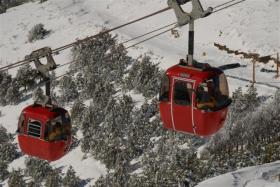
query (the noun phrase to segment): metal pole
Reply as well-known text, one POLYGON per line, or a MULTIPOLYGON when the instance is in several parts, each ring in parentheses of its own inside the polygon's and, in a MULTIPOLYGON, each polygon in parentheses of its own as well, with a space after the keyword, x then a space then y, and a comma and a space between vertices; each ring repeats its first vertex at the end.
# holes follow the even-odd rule
POLYGON ((276 69, 277 67, 276 72, 276 78, 280 77, 279 76, 279 62, 280 64, 279 59, 279 53, 277 53, 276 64, 276 69))
POLYGON ((46 82, 45 86, 46 96, 50 96, 51 94, 51 82, 49 76, 47 79, 46 77, 46 82))
POLYGON ((194 47, 194 20, 191 18, 189 25, 189 35, 188 50, 188 54, 187 61, 189 66, 192 66, 193 65, 193 61, 194 47))
POLYGON ((256 83, 256 75, 255 71, 256 65, 256 59, 253 59, 253 83, 252 81, 253 85, 256 83))

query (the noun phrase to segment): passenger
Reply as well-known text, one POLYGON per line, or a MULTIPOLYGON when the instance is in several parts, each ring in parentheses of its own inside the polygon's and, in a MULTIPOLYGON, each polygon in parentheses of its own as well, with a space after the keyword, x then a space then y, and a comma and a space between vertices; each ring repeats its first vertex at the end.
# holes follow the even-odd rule
POLYGON ((61 125, 62 124, 56 123, 53 128, 53 129, 49 135, 49 141, 56 141, 61 139, 62 130, 61 125))
POLYGON ((200 88, 199 86, 196 93, 197 101, 197 107, 200 109, 205 109, 214 108, 216 105, 216 101, 214 97, 210 94, 209 93, 204 91, 204 88, 200 86, 200 88))

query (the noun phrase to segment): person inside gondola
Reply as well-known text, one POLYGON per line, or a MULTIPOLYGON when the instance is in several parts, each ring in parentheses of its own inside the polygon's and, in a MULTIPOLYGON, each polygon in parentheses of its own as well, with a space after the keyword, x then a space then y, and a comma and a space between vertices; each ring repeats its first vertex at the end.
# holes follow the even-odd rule
POLYGON ((49 138, 48 136, 49 141, 57 141, 62 139, 62 128, 61 124, 57 122, 54 126, 52 130, 49 134, 49 138))
POLYGON ((200 109, 205 109, 203 110, 214 108, 216 105, 216 101, 213 95, 211 95, 211 92, 205 91, 203 87, 201 86, 200 85, 197 89, 196 95, 197 101, 197 107, 200 109))

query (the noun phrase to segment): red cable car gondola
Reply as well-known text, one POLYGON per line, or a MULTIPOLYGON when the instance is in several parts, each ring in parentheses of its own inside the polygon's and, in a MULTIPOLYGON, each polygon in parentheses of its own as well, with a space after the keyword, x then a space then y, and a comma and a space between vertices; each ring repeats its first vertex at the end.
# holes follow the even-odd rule
POLYGON ((45 80, 46 90, 46 96, 41 98, 37 98, 34 104, 27 107, 23 110, 20 116, 18 124, 18 140, 21 151, 26 154, 32 156, 45 160, 52 161, 58 160, 68 152, 71 142, 71 121, 70 117, 68 113, 65 109, 58 107, 52 104, 51 96, 50 91, 51 81, 49 77, 49 71, 56 69, 56 65, 52 56, 52 52, 50 48, 46 47, 41 49, 34 51, 26 58, 34 62, 37 69, 41 74, 45 80), (47 64, 42 64, 38 58, 47 57, 47 64))
POLYGON ((217 132, 224 124, 227 114, 227 109, 232 100, 229 97, 228 86, 226 78, 223 72, 216 68, 211 67, 207 64, 194 63, 197 65, 189 66, 183 62, 168 69, 163 77, 160 95, 160 113, 165 128, 171 129, 182 132, 203 136, 208 136, 217 132))
POLYGON ((168 69, 163 77, 160 95, 160 112, 164 127, 173 130, 200 136, 209 136, 217 132, 223 125, 227 115, 228 107, 231 102, 229 95, 228 86, 226 77, 222 71, 205 63, 199 63, 193 60, 194 40, 194 22, 196 19, 203 18, 211 14, 214 8, 208 8, 205 12, 199 0, 192 0, 192 13, 185 13, 181 7, 181 5, 190 1, 186 0, 168 0, 168 6, 174 9, 179 25, 181 26, 189 24, 189 44, 187 61, 181 60, 179 64, 168 69))
POLYGON ((68 151, 71 143, 71 124, 70 117, 67 111, 62 108, 50 107, 44 107, 40 105, 35 104, 25 108, 22 112, 19 120, 18 127, 18 140, 21 151, 24 153, 31 156, 37 157, 44 160, 53 161, 58 159, 65 155, 68 151))

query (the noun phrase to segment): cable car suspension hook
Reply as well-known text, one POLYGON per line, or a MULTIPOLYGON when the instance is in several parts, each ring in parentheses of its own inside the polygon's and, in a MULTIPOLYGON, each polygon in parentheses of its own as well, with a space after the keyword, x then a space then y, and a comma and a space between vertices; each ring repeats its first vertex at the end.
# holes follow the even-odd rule
POLYGON ((194 22, 196 19, 203 18, 208 16, 213 12, 213 8, 211 7, 204 11, 204 10, 200 2, 200 0, 168 0, 167 5, 174 10, 178 23, 179 26, 183 26, 187 24, 189 24, 189 33, 188 52, 187 59, 188 65, 192 66, 193 64, 194 43, 194 22), (192 3, 192 9, 191 13, 188 13, 183 10, 181 6, 182 5, 191 1, 192 3))
POLYGON ((24 58, 29 60, 27 61, 34 62, 36 69, 40 72, 44 79, 46 91, 46 96, 43 100, 43 101, 39 103, 38 99, 34 102, 45 106, 48 104, 51 104, 51 97, 50 99, 51 93, 51 85, 50 74, 49 72, 57 68, 57 66, 52 55, 52 51, 51 48, 47 47, 45 47, 34 51, 29 55, 28 55, 24 58), (47 60, 47 62, 46 64, 42 64, 40 60, 40 58, 44 58, 45 56, 47 60))

